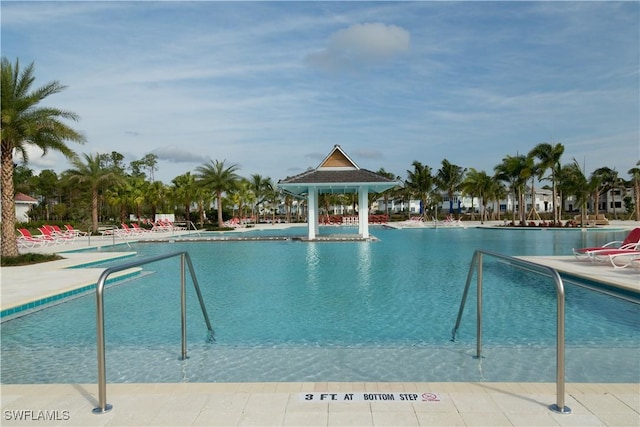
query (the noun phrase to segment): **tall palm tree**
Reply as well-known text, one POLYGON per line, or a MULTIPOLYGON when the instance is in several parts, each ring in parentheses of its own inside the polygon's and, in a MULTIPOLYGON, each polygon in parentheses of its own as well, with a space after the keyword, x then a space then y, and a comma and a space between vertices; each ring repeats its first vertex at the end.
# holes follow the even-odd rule
POLYGON ((233 164, 225 167, 225 160, 221 161, 215 160, 205 164, 196 168, 197 176, 200 184, 213 191, 216 196, 218 215, 218 225, 221 229, 224 226, 222 208, 222 195, 226 192, 234 189, 240 177, 236 173, 240 166, 233 164))
POLYGON ((628 170, 628 174, 631 175, 631 181, 633 186, 634 196, 635 206, 634 204, 635 220, 640 222, 640 161, 638 161, 635 167, 628 170))
POLYGON ((99 155, 93 156, 85 153, 83 154, 84 160, 76 158, 70 162, 75 167, 67 171, 70 182, 83 184, 87 184, 91 193, 91 207, 92 231, 97 233, 98 227, 98 203, 101 192, 106 188, 108 184, 118 184, 123 181, 123 177, 114 169, 103 168, 99 155))
MULTIPOLYGON (((484 171, 478 171, 474 168, 470 168, 466 175, 464 180, 461 185, 461 189, 472 197, 472 199, 477 196, 481 201, 482 206, 481 219, 481 223, 485 223, 486 217, 487 205, 489 201, 491 188, 493 184, 493 179, 484 171)), ((473 208, 473 201, 472 203, 472 210, 473 208)))
MULTIPOLYGON (((525 171, 527 167, 527 156, 521 155, 512 156, 507 155, 499 165, 495 166, 494 170, 496 174, 495 178, 501 181, 508 183, 513 196, 514 202, 518 199, 518 209, 521 225, 525 224, 525 218, 524 193, 528 176, 525 171)), ((512 211, 512 220, 514 224, 516 219, 515 212, 515 204, 512 211)))
POLYGON ((600 181, 597 175, 588 180, 585 175, 576 159, 574 158, 572 163, 563 167, 562 172, 563 186, 566 192, 575 196, 577 205, 580 207, 582 228, 586 226, 585 216, 587 212, 587 204, 590 197, 600 184, 600 181))
POLYGON ((601 195, 617 187, 618 185, 618 172, 608 167, 600 167, 592 172, 591 178, 598 181, 598 185, 594 191, 594 214, 598 216, 600 205, 600 199, 601 195))
MULTIPOLYGON (((389 215, 389 200, 397 189, 397 187, 393 187, 382 192, 382 196, 385 204, 386 214, 389 215)), ((390 172, 387 172, 384 168, 380 168, 376 173, 381 176, 383 176, 389 179, 394 179, 399 182, 401 181, 401 178, 397 176, 390 172)))
POLYGON ((429 200, 430 199, 434 184, 434 179, 431 168, 427 165, 423 165, 418 161, 414 161, 412 164, 414 171, 407 170, 407 179, 404 184, 411 194, 419 198, 421 202, 423 220, 427 220, 427 212, 429 200))
POLYGON ((558 223, 560 220, 560 212, 557 205, 557 179, 558 173, 561 167, 561 157, 564 152, 564 147, 560 142, 553 145, 549 143, 540 143, 533 148, 529 153, 529 156, 533 156, 539 160, 538 167, 539 165, 541 175, 545 174, 547 169, 551 171, 552 191, 552 206, 554 214, 554 223, 558 223))
POLYGON ((81 134, 65 124, 62 120, 78 121, 78 116, 71 112, 51 107, 41 107, 37 106, 48 96, 61 92, 66 87, 55 81, 38 88, 31 88, 34 81, 34 64, 32 63, 21 71, 18 59, 13 66, 4 56, 0 63, 1 154, 0 152, 1 185, 2 234, 0 255, 4 257, 18 257, 18 252, 15 227, 16 222, 13 175, 14 169, 14 151, 20 153, 24 162, 28 162, 27 147, 34 146, 40 148, 44 155, 50 150, 58 151, 71 160, 76 154, 66 145, 65 141, 86 142, 81 134))
POLYGON ((210 192, 205 188, 197 186, 194 196, 196 201, 198 212, 199 223, 200 227, 204 226, 206 208, 211 206, 213 198, 210 192))
MULTIPOLYGON (((521 175, 522 179, 526 182, 529 179, 531 179, 531 185, 530 189, 531 195, 531 209, 527 215, 526 219, 535 218, 539 220, 540 218, 537 212, 535 205, 535 179, 541 177, 542 173, 541 169, 539 165, 535 163, 533 155, 526 155, 525 158, 521 175)), ((523 210, 526 210, 526 203, 524 199, 523 200, 524 205, 523 210)))
POLYGON ((447 159, 443 159, 441 168, 437 172, 435 178, 435 183, 437 188, 447 193, 449 200, 449 214, 453 213, 453 198, 455 193, 460 190, 460 186, 463 181, 466 169, 451 163, 447 159))
POLYGON ((271 180, 268 176, 266 178, 259 174, 252 174, 250 178, 251 188, 255 196, 255 204, 254 208, 256 213, 257 222, 259 222, 259 218, 260 214, 259 205, 266 202, 265 195, 270 189, 271 180))
POLYGON ((252 189, 252 184, 248 179, 244 178, 240 178, 237 186, 235 192, 238 196, 238 200, 239 214, 241 218, 246 217, 245 209, 250 207, 252 214, 254 209, 256 199, 255 194, 252 189))

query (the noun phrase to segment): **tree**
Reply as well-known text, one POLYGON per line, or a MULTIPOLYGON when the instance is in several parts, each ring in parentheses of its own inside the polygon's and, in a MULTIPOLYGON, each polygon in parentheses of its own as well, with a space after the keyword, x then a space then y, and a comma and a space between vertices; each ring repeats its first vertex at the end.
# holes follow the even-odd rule
POLYGON ((601 195, 617 186, 618 176, 617 172, 608 167, 602 167, 593 171, 591 175, 591 179, 598 184, 595 188, 593 193, 594 197, 594 214, 598 215, 600 207, 600 199, 601 195))
POLYGON ((173 192, 176 203, 181 204, 184 208, 186 222, 190 220, 190 207, 192 203, 196 198, 197 186, 195 177, 189 172, 176 177, 171 181, 174 185, 173 192))
MULTIPOLYGON (((397 190, 397 187, 393 187, 382 192, 383 199, 385 204, 386 214, 389 215, 389 200, 397 190)), ((384 168, 380 168, 376 173, 381 176, 385 177, 389 179, 393 179, 397 181, 401 181, 401 178, 397 176, 390 172, 387 172, 384 168)))
POLYGON ((265 202, 265 197, 266 193, 270 190, 269 186, 271 182, 270 178, 265 178, 258 174, 252 174, 250 181, 250 187, 254 194, 255 198, 254 203, 255 203, 254 207, 256 214, 256 223, 258 223, 260 214, 259 205, 265 202))
POLYGON ((57 197, 58 197, 59 181, 57 174, 52 170, 47 169, 41 171, 37 177, 34 177, 34 182, 39 195, 42 196, 45 212, 45 220, 50 221, 50 214, 52 213, 57 197))
POLYGON ((464 176, 466 169, 451 163, 447 159, 443 159, 441 168, 437 172, 435 179, 435 183, 437 188, 447 193, 449 200, 449 214, 453 213, 453 198, 456 192, 459 191, 461 183, 463 182, 464 176))
POLYGON ((564 151, 564 147, 561 143, 557 143, 554 145, 547 143, 540 143, 530 151, 529 156, 533 156, 539 160, 538 166, 540 169, 541 176, 545 174, 547 169, 551 171, 552 191, 552 204, 554 215, 554 223, 558 223, 560 220, 560 213, 557 204, 557 179, 558 173, 561 167, 560 159, 564 151))
POLYGON ((427 219, 427 210, 430 197, 433 190, 434 182, 434 178, 432 175, 430 166, 422 165, 420 161, 415 161, 411 164, 415 167, 413 171, 407 170, 407 179, 405 183, 406 188, 409 189, 410 193, 420 199, 421 203, 423 221, 427 219))
MULTIPOLYGON (((474 168, 470 168, 466 175, 464 180, 461 185, 462 190, 473 198, 475 195, 480 199, 482 204, 481 223, 485 223, 486 217, 487 205, 489 201, 491 189, 493 185, 493 179, 484 171, 478 171, 474 168)), ((472 203, 472 209, 473 207, 473 201, 472 203)))
POLYGON ((165 185, 160 181, 153 181, 149 186, 145 195, 145 203, 150 209, 150 216, 152 221, 154 221, 159 207, 164 213, 166 196, 169 191, 165 185))
POLYGON ((222 162, 217 160, 205 164, 196 168, 197 176, 201 184, 214 192, 216 196, 218 215, 218 225, 221 229, 224 226, 222 210, 222 194, 235 188, 239 177, 235 172, 240 168, 235 164, 226 167, 224 159, 222 162))
POLYGON ((640 221, 640 161, 638 161, 635 167, 628 170, 628 174, 631 175, 631 181, 633 186, 635 205, 634 204, 635 218, 636 221, 640 221))
POLYGON ((147 169, 150 182, 154 182, 154 171, 158 170, 156 168, 158 157, 154 154, 150 153, 145 155, 142 159, 130 162, 130 169, 133 175, 138 176, 143 176, 146 178, 147 174, 142 170, 147 169))
POLYGON ((78 121, 78 116, 71 112, 52 107, 38 107, 44 99, 67 88, 55 80, 39 88, 31 89, 35 79, 33 62, 21 71, 18 59, 13 66, 4 56, 0 62, 1 144, 0 160, 1 170, 1 184, 2 235, 0 255, 4 257, 18 257, 18 252, 15 227, 15 195, 13 182, 14 162, 14 151, 20 153, 24 163, 28 162, 27 147, 32 146, 39 147, 45 156, 49 150, 58 151, 70 159, 75 157, 75 153, 66 145, 65 141, 85 142, 85 138, 78 132, 65 124, 62 120, 78 121))
POLYGON ((99 196, 108 184, 117 184, 121 182, 123 178, 113 169, 108 169, 103 167, 99 155, 94 156, 84 153, 84 162, 79 158, 73 159, 71 163, 75 168, 67 171, 70 181, 78 183, 85 184, 89 187, 91 196, 91 215, 92 231, 97 233, 98 227, 98 208, 99 196))
POLYGON ((561 172, 564 191, 576 197, 576 204, 580 207, 582 228, 586 225, 585 216, 587 212, 587 203, 591 194, 593 193, 600 184, 600 182, 597 176, 592 176, 590 180, 587 179, 579 164, 575 158, 574 158, 572 163, 563 167, 561 172))
POLYGON ((514 199, 514 206, 512 212, 512 221, 515 223, 516 218, 515 213, 515 200, 518 199, 518 209, 521 226, 525 223, 524 193, 526 185, 527 175, 525 171, 527 167, 527 156, 521 155, 512 156, 507 155, 499 165, 495 166, 494 170, 496 174, 495 178, 501 181, 508 183, 514 199))
POLYGON ((14 167, 13 176, 13 183, 15 192, 21 192, 25 194, 31 194, 32 190, 37 183, 37 179, 34 176, 33 171, 27 167, 22 165, 18 165, 14 167))

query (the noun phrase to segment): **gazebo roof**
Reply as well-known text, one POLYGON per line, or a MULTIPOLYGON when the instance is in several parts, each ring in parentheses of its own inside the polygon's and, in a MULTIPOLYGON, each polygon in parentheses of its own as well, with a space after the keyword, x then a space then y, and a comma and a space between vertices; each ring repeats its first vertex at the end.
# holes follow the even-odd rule
POLYGON ((342 149, 339 145, 335 145, 332 151, 320 164, 316 169, 308 170, 300 174, 285 179, 278 182, 278 186, 289 193, 300 195, 307 194, 310 187, 317 188, 318 193, 356 193, 360 187, 366 187, 374 192, 380 192, 394 187, 397 183, 393 180, 368 170, 360 168, 342 149))

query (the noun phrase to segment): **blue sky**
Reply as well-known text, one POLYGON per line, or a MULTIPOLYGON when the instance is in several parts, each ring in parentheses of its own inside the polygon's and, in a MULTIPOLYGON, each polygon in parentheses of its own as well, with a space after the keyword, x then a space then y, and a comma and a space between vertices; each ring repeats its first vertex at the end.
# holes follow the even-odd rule
MULTIPOLYGON (((276 181, 316 166, 338 143, 362 169, 384 169, 404 178, 414 159, 437 170, 443 160, 489 172, 507 155, 525 154, 541 141, 565 144, 564 164, 576 158, 588 173, 601 166, 615 168, 623 178, 640 158, 639 2, 122 2, 0 2, 2 55, 12 61, 35 62, 36 87, 56 79, 69 87, 46 102, 74 112, 82 118, 74 127, 86 135, 86 145, 69 144, 79 153, 122 153, 127 164, 152 152, 160 158, 155 178, 166 182, 213 159, 238 164, 240 176, 259 173, 276 181)), ((53 169, 59 172, 69 167, 61 154, 33 152, 28 165, 34 170, 53 169)))

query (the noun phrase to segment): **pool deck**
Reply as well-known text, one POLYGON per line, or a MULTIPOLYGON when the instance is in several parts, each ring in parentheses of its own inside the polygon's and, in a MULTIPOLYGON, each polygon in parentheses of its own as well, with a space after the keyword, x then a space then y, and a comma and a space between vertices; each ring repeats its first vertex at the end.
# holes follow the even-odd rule
MULTIPOLYGON (((548 406, 556 402, 556 385, 547 383, 180 383, 176 384, 107 384, 107 402, 114 406, 110 412, 96 415, 91 412, 97 404, 98 384, 0 384, 1 425, 65 425, 69 426, 118 425, 166 425, 257 426, 511 426, 640 426, 640 384, 611 384, 571 383, 566 385, 565 405, 572 409, 572 414, 559 414, 549 410, 548 406), (356 400, 366 394, 372 397, 388 393, 429 394, 427 401, 356 400), (347 394, 357 395, 353 402, 342 401, 347 394), (304 401, 305 394, 313 394, 315 401, 304 401)), ((102 269, 64 269, 69 266, 89 263, 117 256, 127 256, 127 246, 123 245, 123 253, 99 252, 64 253, 64 260, 22 267, 1 268, 1 306, 2 310, 95 283, 102 269)), ((567 257, 526 257, 526 259, 556 268, 560 271, 634 290, 640 290, 640 271, 631 269, 615 270, 607 265, 595 265, 567 257)), ((72 244, 39 248, 38 252, 63 251, 114 244, 112 238, 82 238, 72 244)), ((611 223, 610 228, 630 229, 640 225, 635 222, 611 223)), ((173 233, 154 234, 140 238, 173 238, 173 233)), ((480 223, 466 223, 469 228, 480 223)))

